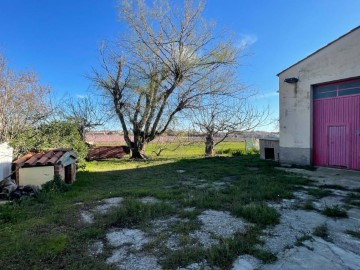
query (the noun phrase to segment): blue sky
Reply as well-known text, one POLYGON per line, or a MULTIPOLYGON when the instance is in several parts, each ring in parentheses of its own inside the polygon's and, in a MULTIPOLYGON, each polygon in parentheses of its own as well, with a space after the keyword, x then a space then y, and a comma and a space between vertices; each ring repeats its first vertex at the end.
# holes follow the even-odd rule
MULTIPOLYGON (((74 95, 85 95, 91 84, 85 76, 91 73, 91 67, 98 65, 98 46, 103 39, 115 39, 123 29, 122 23, 118 21, 116 9, 117 1, 113 0, 13 0, 0 0, 0 52, 5 54, 11 67, 17 70, 35 70, 39 75, 42 82, 50 85, 57 96, 67 93, 74 95)), ((253 102, 261 106, 269 104, 276 118, 278 112, 278 97, 276 93, 278 86, 277 73, 360 24, 360 0, 282 0, 264 1, 246 0, 208 0, 204 14, 205 18, 216 20, 218 29, 225 29, 233 33, 240 43, 243 38, 253 44, 248 49, 239 70, 240 80, 263 94, 253 102)))

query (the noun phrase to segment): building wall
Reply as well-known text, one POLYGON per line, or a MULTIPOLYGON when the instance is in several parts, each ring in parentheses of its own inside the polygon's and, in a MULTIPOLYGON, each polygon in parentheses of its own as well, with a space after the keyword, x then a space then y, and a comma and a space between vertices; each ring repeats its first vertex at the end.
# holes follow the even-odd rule
POLYGON ((10 175, 11 171, 11 165, 13 157, 13 148, 11 148, 7 143, 3 143, 1 144, 0 145, 0 181, 4 178, 10 175))
POLYGON ((292 67, 279 74, 280 131, 280 162, 285 163, 307 165, 311 164, 312 158, 312 85, 351 78, 360 77, 360 51, 359 47, 360 41, 360 29, 358 28, 349 34, 336 41, 332 44, 292 67), (299 79, 298 83, 293 84, 285 83, 284 78, 295 77, 299 79))
POLYGON ((51 180, 53 180, 54 176, 54 166, 41 166, 37 167, 33 167, 21 168, 19 170, 19 185, 33 185, 40 186, 45 183, 51 180))

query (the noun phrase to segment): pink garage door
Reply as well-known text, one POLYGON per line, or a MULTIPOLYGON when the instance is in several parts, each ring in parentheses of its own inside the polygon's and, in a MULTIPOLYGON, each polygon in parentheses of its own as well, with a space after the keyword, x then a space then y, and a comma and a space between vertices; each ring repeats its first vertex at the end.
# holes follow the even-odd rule
POLYGON ((313 118, 313 160, 315 165, 347 168, 360 170, 360 79, 355 79, 335 83, 318 85, 313 87, 313 97, 314 101, 313 118))

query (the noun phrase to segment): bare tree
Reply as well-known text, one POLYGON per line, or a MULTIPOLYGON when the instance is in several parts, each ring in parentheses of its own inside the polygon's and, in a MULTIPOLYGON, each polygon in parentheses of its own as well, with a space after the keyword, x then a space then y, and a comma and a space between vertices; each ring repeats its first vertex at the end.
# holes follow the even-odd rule
POLYGON ((112 50, 101 49, 102 69, 95 71, 93 79, 97 86, 102 89, 112 101, 113 106, 122 126, 125 141, 132 151, 132 158, 144 158, 144 148, 146 144, 165 132, 176 115, 184 110, 196 107, 200 100, 208 95, 221 95, 226 93, 227 89, 219 89, 218 93, 212 91, 209 87, 207 78, 214 76, 218 70, 226 68, 231 70, 235 65, 238 54, 238 50, 231 41, 217 39, 213 30, 213 25, 202 18, 203 2, 195 3, 189 0, 185 0, 183 7, 170 6, 168 1, 155 1, 153 6, 148 6, 144 0, 121 0, 120 16, 130 30, 117 44, 112 50))
POLYGON ((190 116, 190 118, 196 130, 203 134, 205 138, 205 156, 212 156, 214 152, 214 147, 222 142, 232 134, 238 134, 245 131, 250 131, 262 125, 267 124, 267 120, 269 115, 269 109, 257 109, 249 103, 249 97, 235 97, 227 96, 222 98, 216 97, 212 97, 204 101, 190 116))
POLYGON ((51 111, 48 96, 50 89, 48 86, 41 85, 35 73, 22 71, 17 73, 8 67, 6 59, 0 53, 0 143, 5 141, 10 142, 23 134, 27 129, 35 126, 42 120, 48 116, 51 111))
POLYGON ((67 99, 63 102, 61 113, 63 117, 67 120, 72 122, 76 124, 79 133, 82 140, 85 141, 86 132, 97 127, 103 126, 104 124, 112 118, 113 114, 106 111, 103 107, 103 105, 97 98, 88 96, 80 97, 77 98, 71 97, 67 99))

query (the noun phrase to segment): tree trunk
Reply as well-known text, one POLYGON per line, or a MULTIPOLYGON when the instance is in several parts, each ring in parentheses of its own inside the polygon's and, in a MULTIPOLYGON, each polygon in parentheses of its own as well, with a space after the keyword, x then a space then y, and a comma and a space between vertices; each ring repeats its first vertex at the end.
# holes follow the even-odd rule
POLYGON ((134 142, 132 142, 130 147, 131 151, 131 159, 137 159, 146 160, 149 158, 145 155, 144 150, 145 152, 145 144, 141 137, 137 135, 134 135, 134 142))
POLYGON ((214 144, 214 140, 212 135, 210 134, 209 133, 206 137, 205 144, 205 156, 213 156, 214 144))

